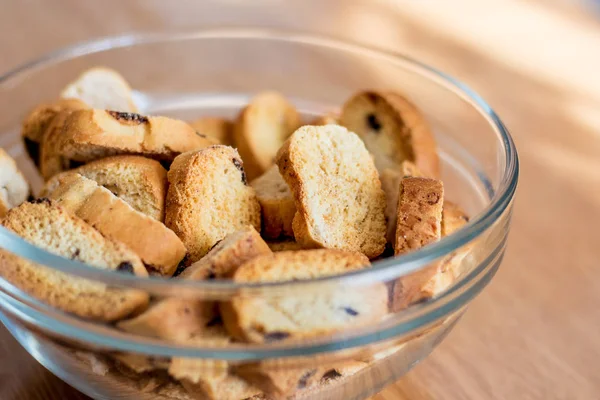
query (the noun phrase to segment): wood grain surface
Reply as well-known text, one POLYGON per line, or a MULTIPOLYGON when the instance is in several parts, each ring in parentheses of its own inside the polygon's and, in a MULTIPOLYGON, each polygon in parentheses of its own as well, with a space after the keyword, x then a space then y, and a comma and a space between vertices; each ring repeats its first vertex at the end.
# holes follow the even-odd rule
MULTIPOLYGON (((521 174, 510 241, 503 266, 490 286, 474 301, 461 322, 433 354, 402 379, 376 396, 375 400, 484 399, 600 399, 600 266, 600 242, 596 227, 600 221, 600 22, 600 16, 578 2, 521 0, 451 1, 318 1, 288 2, 276 0, 245 2, 240 0, 206 1, 55 1, 3 0, 0 15, 0 71, 5 71, 43 52, 84 39, 135 30, 149 30, 242 24, 249 19, 264 25, 316 30, 404 52, 434 65, 468 83, 492 104, 513 134, 521 157, 521 174)), ((86 399, 41 367, 0 327, 0 399, 7 400, 86 399)))

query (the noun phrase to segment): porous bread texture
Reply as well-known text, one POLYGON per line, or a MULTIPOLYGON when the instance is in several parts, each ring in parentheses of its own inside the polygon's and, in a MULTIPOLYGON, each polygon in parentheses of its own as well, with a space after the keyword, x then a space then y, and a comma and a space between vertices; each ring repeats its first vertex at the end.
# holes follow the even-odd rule
POLYGON ((173 275, 179 263, 186 254, 186 248, 177 235, 163 224, 134 209, 128 204, 105 188, 95 182, 76 173, 66 173, 59 179, 57 187, 52 191, 48 193, 48 197, 96 229, 104 236, 123 243, 139 256, 150 273, 169 277, 173 275))
MULTIPOLYGON (((256 343, 261 343, 314 337, 370 323, 379 319, 387 312, 388 296, 386 286, 377 284, 352 292, 339 287, 326 287, 321 294, 310 291, 303 293, 295 292, 282 295, 242 295, 235 297, 230 301, 221 303, 222 318, 228 331, 237 339, 256 343)), ((253 283, 264 282, 280 282, 311 279, 342 274, 366 268, 370 265, 368 259, 360 253, 328 249, 288 252, 280 252, 255 258, 239 267, 233 278, 235 282, 253 283)))
POLYGON ((371 156, 358 136, 342 127, 334 125, 318 126, 305 126, 297 130, 282 147, 277 156, 277 163, 281 174, 293 193, 297 211, 293 221, 293 230, 296 241, 306 248, 332 248, 350 251, 358 251, 370 258, 375 258, 384 251, 386 241, 385 206, 385 195, 371 156))
MULTIPOLYGON (((11 210, 2 221, 3 226, 12 231, 27 241, 42 249, 69 259, 81 261, 97 268, 112 270, 144 277, 147 273, 140 258, 124 245, 106 238, 83 221, 48 199, 43 199, 32 203, 25 203, 11 210)), ((52 306, 88 319, 110 322, 121 319, 145 308, 148 302, 148 294, 138 290, 113 288, 101 283, 74 277, 18 257, 3 250, 0 254, 0 275, 25 292, 52 306)))
MULTIPOLYGON (((401 180, 398 207, 396 236, 394 249, 397 256, 421 249, 425 246, 440 240, 442 231, 441 227, 444 192, 442 181, 428 178, 406 177, 401 180)), ((435 261, 433 264, 409 275, 400 278, 393 284, 392 293, 392 311, 398 311, 415 302, 425 299, 426 295, 422 288, 439 273, 440 263, 435 261)))
POLYGON ((60 179, 66 174, 77 173, 98 183, 126 202, 136 210, 158 221, 163 221, 167 186, 167 172, 158 161, 138 156, 125 155, 105 158, 100 160, 94 161, 78 168, 56 175, 47 182, 40 196, 44 196, 55 189, 60 179))
POLYGON ((166 225, 176 233, 184 243, 189 251, 185 262, 188 266, 204 257, 216 243, 227 235, 250 225, 260 231, 260 207, 254 189, 248 185, 243 164, 236 150, 227 146, 218 145, 201 150, 183 154, 175 159, 168 173, 169 186, 166 204, 166 225))

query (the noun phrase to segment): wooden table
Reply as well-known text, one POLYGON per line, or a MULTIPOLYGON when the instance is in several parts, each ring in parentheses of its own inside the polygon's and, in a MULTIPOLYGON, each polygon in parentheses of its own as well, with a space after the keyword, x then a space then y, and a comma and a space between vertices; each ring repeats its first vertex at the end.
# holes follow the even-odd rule
MULTIPOLYGON (((474 302, 459 325, 433 354, 405 377, 377 396, 376 400, 418 399, 600 399, 600 311, 600 242, 596 227, 600 222, 600 25, 591 12, 569 1, 498 0, 474 1, 343 1, 324 4, 308 1, 294 7, 288 2, 270 0, 252 2, 267 7, 259 11, 238 0, 181 3, 185 8, 161 1, 91 2, 68 0, 51 2, 6 0, 0 14, 0 71, 4 71, 42 52, 83 39, 137 29, 189 28, 200 25, 233 24, 249 14, 266 25, 307 29, 309 24, 324 32, 403 51, 432 64, 462 79, 488 99, 512 132, 520 152, 522 169, 510 242, 503 267, 489 287, 474 302), (318 6, 318 14, 308 12, 318 6)), ((43 369, 19 347, 4 329, 0 329, 0 398, 4 400, 86 399, 43 369)))

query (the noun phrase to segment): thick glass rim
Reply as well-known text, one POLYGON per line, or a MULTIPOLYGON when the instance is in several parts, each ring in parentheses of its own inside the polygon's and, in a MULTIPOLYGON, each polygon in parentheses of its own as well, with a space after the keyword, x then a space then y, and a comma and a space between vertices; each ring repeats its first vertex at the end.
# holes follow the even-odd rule
POLYGON ((27 242, 0 225, 0 247, 16 255, 67 274, 104 283, 108 285, 140 289, 158 295, 182 295, 203 292, 221 297, 233 295, 240 290, 249 291, 260 290, 272 293, 324 284, 355 286, 387 281, 416 271, 464 246, 489 228, 505 211, 512 201, 518 182, 518 157, 514 143, 508 131, 498 116, 480 96, 466 85, 441 71, 401 54, 330 37, 300 32, 269 29, 241 28, 224 28, 220 29, 205 29, 189 32, 139 33, 108 37, 88 41, 51 52, 24 64, 0 76, 0 89, 10 85, 32 72, 66 60, 114 49, 146 44, 200 40, 233 39, 292 43, 351 53, 384 61, 392 65, 411 70, 448 89, 471 104, 488 122, 502 142, 506 166, 497 190, 487 187, 491 202, 462 229, 420 250, 400 257, 375 262, 372 267, 338 276, 325 277, 302 281, 267 283, 237 283, 230 281, 193 281, 152 277, 146 278, 126 275, 100 269, 50 253, 27 242))

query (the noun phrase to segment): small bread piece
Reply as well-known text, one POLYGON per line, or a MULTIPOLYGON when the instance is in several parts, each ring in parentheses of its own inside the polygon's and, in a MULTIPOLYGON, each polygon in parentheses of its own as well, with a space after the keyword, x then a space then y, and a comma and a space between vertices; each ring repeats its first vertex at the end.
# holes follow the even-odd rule
POLYGON ((38 168, 39 166, 40 158, 40 145, 42 141, 44 133, 48 128, 56 115, 63 111, 70 111, 87 108, 85 103, 76 99, 60 99, 50 103, 45 103, 38 106, 31 111, 24 120, 22 130, 22 137, 24 141, 24 146, 29 156, 38 168))
POLYGON ((316 117, 309 125, 319 126, 322 125, 327 125, 331 124, 340 125, 340 116, 332 112, 326 114, 316 117))
POLYGON ((17 206, 26 201, 30 193, 30 188, 28 183, 23 175, 18 168, 13 158, 0 147, 0 218, 4 217, 8 211, 10 209, 17 206))
MULTIPOLYGON (((76 173, 95 181, 126 202, 136 210, 158 221, 164 221, 164 206, 167 188, 167 172, 158 161, 138 156, 126 156, 110 157, 95 161, 65 173, 65 174, 76 173)), ((63 175, 59 174, 55 176, 47 182, 40 196, 45 196, 56 188, 63 175)))
POLYGON ((387 168, 382 172, 380 177, 382 186, 386 196, 386 211, 385 211, 387 226, 387 239, 388 243, 393 244, 395 240, 397 221, 397 215, 398 199, 401 181, 405 177, 423 177, 423 175, 414 164, 408 161, 401 162, 400 169, 393 169, 387 168))
POLYGON ((313 368, 292 368, 286 365, 277 365, 277 360, 273 361, 265 361, 258 363, 245 364, 235 369, 235 372, 250 382, 255 384, 268 394, 277 398, 289 398, 288 396, 295 394, 300 395, 304 395, 308 391, 314 390, 327 385, 333 382, 350 376, 358 372, 368 366, 367 363, 356 361, 348 361, 329 366, 324 366, 313 368))
POLYGON ((77 79, 66 86, 61 93, 61 97, 65 99, 70 98, 78 99, 88 104, 93 108, 107 109, 125 112, 137 112, 138 110, 132 98, 132 89, 122 75, 112 69, 104 67, 94 67, 83 72, 77 79))
MULTIPOLYGON (((272 296, 240 296, 221 304, 222 317, 227 329, 235 338, 256 343, 262 343, 290 339, 313 337, 365 324, 378 320, 387 312, 387 291, 384 285, 376 285, 359 289, 355 292, 336 287, 328 288, 322 292, 292 293, 282 297, 272 296)), ((290 252, 281 252, 255 258, 238 268, 234 276, 234 282, 277 282, 308 279, 345 273, 369 267, 369 260, 361 253, 327 249, 290 252)))
POLYGON ((268 398, 285 399, 299 391, 308 389, 316 386, 320 378, 318 368, 291 368, 288 366, 278 368, 267 361, 267 362, 249 364, 243 365, 235 369, 235 373, 258 387, 271 397, 268 398))
MULTIPOLYGON (((94 267, 138 275, 144 277, 147 273, 140 258, 124 245, 106 238, 83 221, 48 199, 42 199, 32 203, 24 203, 20 206, 11 210, 2 221, 3 225, 29 242, 45 250, 64 257, 84 262, 94 267)), ((85 318, 101 321, 114 321, 125 317, 146 307, 148 303, 148 294, 137 290, 111 288, 104 284, 70 276, 43 266, 38 265, 3 251, 0 255, 0 274, 11 283, 49 305, 85 318)))
POLYGON ((162 339, 180 343, 184 343, 213 325, 218 318, 216 303, 184 298, 169 298, 155 302, 143 313, 132 319, 119 322, 116 327, 126 332, 136 335, 162 339))
POLYGON ((179 263, 186 254, 186 248, 176 234, 161 223, 134 209, 128 204, 94 181, 75 173, 66 173, 58 181, 58 187, 47 196, 74 214, 85 221, 105 236, 123 243, 139 255, 150 273, 169 277, 173 275, 179 263))
POLYGON ((357 134, 362 138, 370 152, 374 155, 375 162, 380 172, 388 168, 396 169, 404 161, 412 161, 427 177, 439 177, 439 160, 436 141, 427 122, 419 110, 409 101, 398 93, 392 92, 385 92, 365 91, 357 94, 347 101, 343 108, 341 118, 341 124, 357 134))
MULTIPOLYGON (((228 363, 221 360, 182 358, 173 358, 169 370, 169 374, 180 381, 188 391, 202 399, 217 400, 234 400, 247 399, 262 393, 259 389, 237 376, 230 373, 228 363)), ((231 338, 222 325, 216 325, 207 329, 184 343, 188 345, 193 345, 205 347, 225 347, 231 343, 231 338)))
MULTIPOLYGON (((442 181, 426 178, 407 177, 401 181, 398 205, 398 211, 395 247, 395 255, 405 254, 419 249, 441 239, 441 227, 444 192, 442 181)), ((414 302, 424 299, 425 295, 422 290, 423 286, 437 274, 439 269, 439 262, 407 276, 402 277, 394 283, 392 307, 395 312, 414 302)))
POLYGON ((289 103, 285 97, 276 92, 263 92, 254 97, 246 108, 242 111, 234 128, 234 142, 245 164, 248 177, 250 181, 262 175, 268 168, 274 164, 274 159, 280 147, 286 140, 301 124, 300 117, 294 106, 289 103))
POLYGON ((272 254, 272 252, 257 231, 252 226, 248 226, 243 229, 227 235, 224 239, 219 242, 210 250, 208 254, 185 270, 178 276, 183 279, 199 280, 231 278, 239 266, 252 259, 258 256, 272 254))
POLYGON ((203 134, 215 139, 220 144, 231 146, 233 145, 233 125, 228 119, 217 117, 202 117, 190 123, 190 124, 195 130, 201 134, 203 134))
POLYGON ((386 241, 385 208, 385 196, 371 156, 358 136, 342 127, 334 125, 319 126, 305 126, 297 130, 280 150, 277 156, 277 162, 280 172, 294 195, 297 212, 293 221, 293 229, 296 240, 305 248, 315 248, 322 247, 361 252, 370 258, 375 258, 384 251, 386 241))
POLYGON ((265 238, 276 239, 282 236, 293 237, 294 233, 292 228, 292 224, 296 209, 293 196, 287 184, 281 175, 277 165, 270 167, 263 175, 251 182, 251 186, 256 190, 256 194, 262 210, 262 233, 265 238))
POLYGON ((273 252, 292 251, 297 251, 303 249, 301 245, 293 239, 288 240, 276 241, 267 242, 268 246, 273 252))
MULTIPOLYGON (((433 297, 443 292, 455 282, 462 273, 465 258, 470 252, 471 246, 467 245, 448 256, 442 261, 438 272, 423 286, 422 291, 424 297, 433 297)), ((468 217, 464 211, 457 205, 448 201, 444 201, 441 226, 442 232, 442 237, 448 236, 461 228, 468 223, 468 217)))
POLYGON ((198 133, 189 125, 183 121, 162 117, 154 117, 137 114, 96 109, 74 111, 70 114, 64 123, 63 129, 54 147, 60 155, 66 158, 83 162, 87 162, 114 155, 131 154, 144 155, 158 160, 171 161, 178 155, 182 153, 207 147, 213 145, 215 141, 198 133))
POLYGON ((115 354, 111 354, 111 357, 123 364, 135 372, 139 374, 156 370, 168 370, 170 363, 168 359, 151 357, 142 354, 130 353, 117 353, 115 354))
POLYGON ((60 172, 74 168, 82 164, 62 156, 57 149, 57 145, 61 139, 62 134, 65 122, 71 113, 78 110, 86 109, 85 105, 81 103, 80 107, 74 107, 60 111, 56 115, 49 124, 48 128, 44 131, 41 143, 39 149, 39 167, 40 173, 45 180, 49 179, 60 172))
POLYGON ((205 256, 213 246, 227 235, 250 225, 260 230, 260 207, 254 189, 248 186, 242 162, 236 150, 230 147, 219 145, 181 155, 175 159, 168 174, 169 186, 166 204, 166 225, 176 233, 184 243, 188 250, 186 265, 190 265, 205 256))

